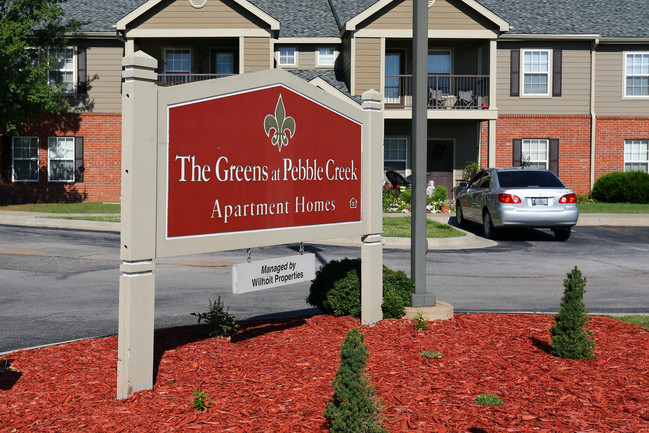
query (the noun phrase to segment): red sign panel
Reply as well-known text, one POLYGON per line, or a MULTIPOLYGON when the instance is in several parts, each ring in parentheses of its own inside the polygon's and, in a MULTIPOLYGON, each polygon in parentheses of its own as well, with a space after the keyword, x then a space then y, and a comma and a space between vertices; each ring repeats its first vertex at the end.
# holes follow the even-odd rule
POLYGON ((361 124, 280 85, 266 88, 173 106, 168 108, 168 167, 167 238, 361 221, 361 124))

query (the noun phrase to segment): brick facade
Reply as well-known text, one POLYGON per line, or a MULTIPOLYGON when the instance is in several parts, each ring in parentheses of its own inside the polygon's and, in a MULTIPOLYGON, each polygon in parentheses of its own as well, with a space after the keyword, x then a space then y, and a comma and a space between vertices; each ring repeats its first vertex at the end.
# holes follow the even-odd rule
MULTIPOLYGON (((47 202, 70 202, 93 201, 116 202, 120 200, 121 190, 120 184, 121 176, 121 114, 106 114, 85 113, 65 115, 61 118, 49 117, 38 120, 38 125, 25 132, 22 136, 35 136, 39 138, 39 182, 15 182, 7 183, 0 179, 0 204, 9 204, 47 202), (48 138, 54 136, 84 136, 84 182, 48 182, 48 138)), ((3 154, 1 158, 12 157, 3 154)))
POLYGON ((596 159, 597 163, 595 171, 595 177, 598 178, 609 172, 620 171, 624 171, 624 139, 641 139, 645 140, 649 139, 649 117, 642 118, 634 117, 598 117, 596 125, 596 159))

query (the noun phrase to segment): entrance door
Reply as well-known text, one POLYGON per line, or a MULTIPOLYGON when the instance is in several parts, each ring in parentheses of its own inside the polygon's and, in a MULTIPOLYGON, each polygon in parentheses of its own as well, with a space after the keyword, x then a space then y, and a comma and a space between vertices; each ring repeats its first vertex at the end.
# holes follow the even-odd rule
POLYGON ((453 140, 436 140, 434 139, 427 142, 427 180, 434 180, 436 186, 443 186, 447 188, 449 197, 447 198, 452 198, 453 184, 453 140))

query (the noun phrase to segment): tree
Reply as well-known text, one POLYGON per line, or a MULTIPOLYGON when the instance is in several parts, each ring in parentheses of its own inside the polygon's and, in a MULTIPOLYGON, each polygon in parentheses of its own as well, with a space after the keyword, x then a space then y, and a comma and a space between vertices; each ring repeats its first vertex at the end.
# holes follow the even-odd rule
POLYGON ((368 356, 367 347, 364 343, 364 334, 360 333, 356 327, 348 332, 342 345, 340 355, 341 363, 333 381, 334 393, 324 412, 325 417, 331 422, 330 432, 335 433, 386 433, 386 429, 382 425, 382 418, 380 414, 381 402, 377 400, 375 391, 365 374, 366 361, 368 356))
POLYGON ((32 116, 44 113, 59 114, 70 105, 64 96, 65 84, 48 84, 47 75, 55 67, 54 50, 63 48, 66 43, 65 34, 77 28, 77 24, 71 21, 65 23, 63 12, 59 6, 64 0, 0 0, 0 87, 0 135, 6 133, 21 133, 27 126, 28 119, 32 116))
POLYGON ((559 357, 577 359, 594 359, 593 350, 595 346, 591 331, 583 328, 586 323, 590 320, 587 315, 587 311, 583 301, 583 296, 585 292, 586 279, 575 265, 573 270, 567 274, 568 278, 564 280, 564 294, 562 299, 559 313, 555 317, 555 326, 551 328, 552 344, 552 353, 559 357))

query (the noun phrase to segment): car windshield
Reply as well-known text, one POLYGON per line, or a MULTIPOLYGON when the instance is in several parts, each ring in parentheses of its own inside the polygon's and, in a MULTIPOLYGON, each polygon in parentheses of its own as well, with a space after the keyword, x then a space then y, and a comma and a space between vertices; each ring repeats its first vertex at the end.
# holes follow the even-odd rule
POLYGON ((499 185, 504 188, 516 188, 537 187, 564 188, 563 184, 553 173, 545 171, 509 171, 497 172, 499 185))

